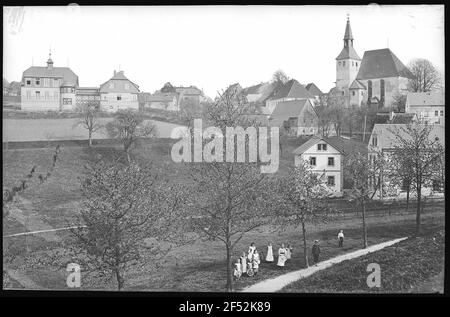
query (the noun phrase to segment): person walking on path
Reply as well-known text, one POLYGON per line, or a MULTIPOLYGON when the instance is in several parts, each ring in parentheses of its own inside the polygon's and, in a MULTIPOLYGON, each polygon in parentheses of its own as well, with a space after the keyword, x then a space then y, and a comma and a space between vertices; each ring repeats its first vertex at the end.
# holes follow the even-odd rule
POLYGON ((344 235, 343 230, 340 230, 339 234, 338 232, 338 237, 339 247, 343 247, 344 239, 344 235))
POLYGON ((272 244, 270 242, 269 245, 268 244, 267 249, 266 262, 272 262, 274 261, 273 252, 272 244))
POLYGON ((319 261, 320 252, 320 247, 318 243, 318 240, 315 240, 312 248, 312 252, 314 263, 315 264, 317 264, 319 261))
POLYGON ((285 266, 286 258, 286 247, 285 249, 284 244, 282 244, 278 251, 278 258, 277 265, 279 268, 283 268, 285 266))

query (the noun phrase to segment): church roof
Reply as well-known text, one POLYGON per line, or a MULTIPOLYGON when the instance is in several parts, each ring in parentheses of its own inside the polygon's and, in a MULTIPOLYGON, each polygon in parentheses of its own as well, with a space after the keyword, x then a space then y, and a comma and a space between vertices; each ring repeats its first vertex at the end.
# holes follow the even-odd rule
POLYGON ((323 94, 321 90, 313 83, 310 83, 305 86, 305 87, 308 92, 313 95, 316 96, 318 95, 319 96, 323 94))
POLYGON ((361 59, 358 55, 353 47, 354 46, 344 46, 341 52, 336 58, 336 60, 348 59, 361 60, 361 59))
POLYGON ((366 89, 365 85, 361 82, 357 80, 354 80, 350 86, 349 85, 349 89, 364 89, 364 90, 366 89))
POLYGON ((282 86, 270 99, 275 100, 273 99, 290 98, 294 98, 303 99, 314 98, 314 96, 310 93, 309 93, 307 89, 296 80, 295 79, 291 79, 282 86))
POLYGON ((350 39, 348 40, 353 40, 352 29, 351 31, 350 21, 348 17, 346 27, 344 38, 344 40, 350 39))
POLYGON ((356 78, 361 80, 378 78, 395 77, 399 77, 412 78, 413 76, 406 66, 396 57, 389 48, 367 51, 364 54, 359 71, 356 78))

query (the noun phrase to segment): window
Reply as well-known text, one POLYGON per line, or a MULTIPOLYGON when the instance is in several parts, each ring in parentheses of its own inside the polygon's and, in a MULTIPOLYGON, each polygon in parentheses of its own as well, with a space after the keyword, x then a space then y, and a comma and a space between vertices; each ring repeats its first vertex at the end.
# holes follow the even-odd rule
POLYGON ((372 98, 372 82, 370 79, 368 82, 368 100, 369 104, 372 98))
POLYGON ((427 110, 424 114, 424 117, 429 117, 429 113, 427 110))
POLYGON ((40 84, 40 78, 36 78, 35 81, 36 86, 39 86, 40 84))
POLYGON ((341 62, 338 62, 338 65, 341 66, 341 62))
POLYGON ((40 99, 40 91, 36 91, 35 93, 36 95, 36 99, 40 99))
POLYGON ((372 139, 372 146, 377 146, 377 138, 375 135, 372 139))
POLYGON ((335 165, 334 158, 335 157, 328 157, 328 166, 334 166, 335 165))
POLYGON ((316 157, 310 157, 310 165, 312 166, 316 166, 316 157))
POLYGON ((318 143, 317 148, 319 151, 322 150, 326 151, 327 149, 327 144, 319 144, 318 143))
POLYGON ((435 115, 436 117, 439 116, 439 111, 435 111, 435 115))
POLYGON ((444 111, 442 109, 440 112, 440 116, 444 116, 444 111))
POLYGON ((356 61, 356 66, 358 66, 358 63, 356 61))
POLYGON ((328 176, 327 181, 327 185, 330 186, 335 186, 335 176, 328 176))
POLYGON ((72 98, 63 98, 63 105, 72 105, 72 98))
POLYGON ((355 91, 352 91, 352 95, 355 96, 355 91))
POLYGON ((343 92, 342 90, 342 96, 346 95, 345 94, 344 90, 343 92))
POLYGON ((26 85, 29 86, 31 85, 31 80, 26 80, 26 85))
POLYGON ((354 62, 352 60, 352 66, 354 66, 354 62))
POLYGON ((117 101, 120 101, 121 99, 121 95, 117 95, 117 101))
POLYGON ((380 81, 380 99, 382 106, 384 106, 385 96, 385 82, 382 78, 380 81))
POLYGON ((343 61, 343 66, 345 66, 345 61, 343 61))

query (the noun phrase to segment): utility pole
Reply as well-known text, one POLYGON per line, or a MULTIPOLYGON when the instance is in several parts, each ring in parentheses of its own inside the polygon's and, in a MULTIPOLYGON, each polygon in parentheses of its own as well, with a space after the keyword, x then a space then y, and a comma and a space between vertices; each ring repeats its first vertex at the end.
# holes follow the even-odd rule
POLYGON ((365 141, 366 127, 366 123, 367 115, 365 115, 364 119, 364 123, 363 138, 363 143, 365 141))

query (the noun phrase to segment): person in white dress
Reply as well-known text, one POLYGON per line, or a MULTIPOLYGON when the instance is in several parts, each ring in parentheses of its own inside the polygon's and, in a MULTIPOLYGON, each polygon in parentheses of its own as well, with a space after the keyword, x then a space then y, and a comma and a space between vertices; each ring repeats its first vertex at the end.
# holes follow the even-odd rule
POLYGON ((285 244, 282 244, 278 251, 278 257, 277 266, 281 268, 283 268, 285 266, 286 258, 286 249, 284 245, 285 244))
POLYGON ((338 239, 339 247, 343 247, 344 239, 344 235, 343 230, 340 230, 339 234, 338 232, 338 239))
POLYGON ((288 246, 286 249, 286 260, 290 260, 291 258, 292 247, 289 245, 288 246))
POLYGON ((247 271, 247 258, 245 252, 243 252, 243 256, 241 258, 242 273, 246 273, 247 271))
POLYGON ((235 262, 234 275, 236 279, 236 280, 240 278, 242 274, 242 269, 241 258, 238 258, 236 264, 235 262))
POLYGON ((272 262, 274 261, 273 252, 272 244, 270 242, 267 248, 266 262, 272 262))
POLYGON ((259 254, 257 250, 255 250, 253 254, 253 267, 254 275, 257 275, 260 263, 260 259, 259 254))
POLYGON ((256 250, 255 243, 254 245, 253 241, 249 247, 248 254, 248 260, 251 261, 252 261, 254 251, 256 250))

